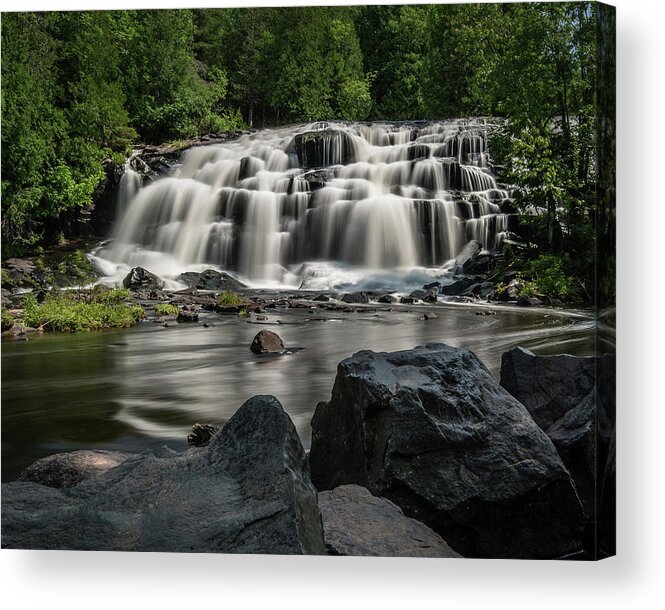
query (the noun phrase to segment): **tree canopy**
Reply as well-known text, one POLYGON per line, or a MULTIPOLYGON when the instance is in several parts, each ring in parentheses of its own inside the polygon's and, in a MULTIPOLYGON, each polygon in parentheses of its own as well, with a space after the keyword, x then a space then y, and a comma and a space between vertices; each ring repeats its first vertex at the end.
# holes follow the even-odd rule
POLYGON ((565 3, 479 4, 284 8, 6 13, 2 17, 2 235, 6 254, 28 249, 48 233, 49 224, 65 212, 88 204, 102 177, 105 159, 123 160, 132 141, 161 141, 233 129, 313 120, 394 120, 489 115, 506 119, 492 146, 504 180, 518 184, 516 206, 523 215, 526 235, 540 255, 567 251, 571 266, 591 265, 595 204, 595 136, 598 5, 590 2, 565 3))

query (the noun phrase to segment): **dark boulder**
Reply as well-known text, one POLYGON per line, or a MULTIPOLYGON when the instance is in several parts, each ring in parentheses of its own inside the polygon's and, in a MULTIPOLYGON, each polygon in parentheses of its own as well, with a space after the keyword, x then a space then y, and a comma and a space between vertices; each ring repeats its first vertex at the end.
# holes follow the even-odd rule
POLYGON ((546 430, 590 394, 595 384, 596 358, 583 358, 567 355, 545 356, 537 356, 527 349, 518 347, 503 354, 501 361, 501 385, 527 408, 532 417, 542 429, 546 430))
POLYGON ((299 554, 326 554, 316 492, 310 481, 307 457, 292 422, 275 397, 256 396, 246 401, 208 445, 178 453, 165 449, 146 452, 125 461, 101 475, 67 489, 56 489, 35 483, 21 481, 2 484, 2 544, 3 548, 188 552, 299 554))
POLYGON ((596 509, 600 502, 600 486, 599 475, 605 468, 614 420, 608 416, 603 399, 605 392, 601 384, 597 385, 597 372, 603 363, 609 372, 609 357, 577 357, 568 355, 538 356, 523 348, 516 348, 502 355, 501 384, 516 398, 525 405, 536 422, 551 439, 574 481, 587 518, 590 522, 596 520, 596 509))
POLYGON ((454 273, 461 273, 466 271, 465 266, 468 267, 468 265, 474 261, 482 250, 482 244, 475 240, 470 240, 462 249, 455 259, 454 266, 454 273))
POLYGON ((281 353, 286 349, 281 338, 274 332, 267 330, 261 330, 254 338, 250 348, 251 351, 256 354, 275 353, 281 353))
POLYGON ((365 488, 355 485, 343 485, 331 491, 320 492, 318 500, 323 522, 325 542, 330 555, 397 557, 459 557, 438 534, 419 521, 406 517, 398 506, 386 499, 374 496, 365 488))
POLYGON ((93 450, 80 450, 70 452, 51 455, 36 461, 25 469, 18 478, 19 481, 31 482, 55 488, 68 488, 76 485, 83 481, 99 476, 108 470, 117 466, 127 459, 135 456, 135 454, 115 451, 93 450))
POLYGON ((415 300, 413 297, 409 296, 404 296, 400 298, 399 303, 402 304, 407 304, 409 305, 414 304, 415 300))
POLYGON ((398 299, 395 296, 388 294, 384 295, 383 295, 378 298, 378 303, 387 304, 391 304, 395 303, 398 299))
POLYGON ((541 558, 561 556, 579 548, 583 511, 569 475, 549 438, 535 423, 524 406, 502 388, 473 353, 441 344, 430 344, 406 351, 391 353, 360 352, 340 363, 330 401, 318 403, 312 422, 313 431, 310 458, 313 480, 320 491, 351 483, 359 484, 399 505, 406 515, 423 522, 442 536, 453 549, 465 556, 541 558))
POLYGON ((125 289, 138 290, 158 290, 164 287, 163 281, 155 275, 142 267, 134 267, 131 270, 123 280, 123 286, 125 289))
POLYGON ((426 321, 428 320, 437 319, 438 316, 435 313, 431 312, 426 312, 422 317, 422 319, 426 321))
POLYGON ((192 288, 201 290, 220 291, 235 291, 247 288, 247 286, 234 278, 227 273, 216 271, 212 269, 208 269, 200 273, 192 272, 186 272, 180 275, 178 279, 192 288))
POLYGON ((449 284, 442 285, 440 289, 440 293, 447 296, 453 296, 460 295, 468 290, 475 282, 473 278, 461 277, 449 284))
POLYGON ((326 302, 330 301, 330 297, 326 295, 322 294, 319 294, 312 298, 312 301, 319 302, 326 302))
POLYGON ((357 292, 353 293, 348 293, 343 295, 340 300, 343 302, 351 304, 366 304, 370 302, 369 295, 365 292, 357 292))
POLYGON ((409 296, 412 299, 417 300, 421 300, 428 303, 437 303, 437 298, 438 292, 436 288, 431 288, 427 290, 417 290, 412 292, 409 296))

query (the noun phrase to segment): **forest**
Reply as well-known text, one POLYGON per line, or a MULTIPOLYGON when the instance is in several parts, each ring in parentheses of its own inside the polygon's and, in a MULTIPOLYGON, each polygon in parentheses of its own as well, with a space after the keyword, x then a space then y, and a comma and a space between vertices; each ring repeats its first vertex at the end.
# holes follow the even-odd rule
MULTIPOLYGON (((517 186, 515 203, 528 256, 508 250, 507 257, 515 256, 524 275, 541 291, 565 300, 590 301, 593 293, 596 220, 596 75, 598 28, 594 2, 559 3, 373 6, 236 9, 4 13, 2 17, 2 257, 26 253, 54 239, 50 226, 63 214, 91 204, 95 190, 104 177, 104 160, 122 162, 134 143, 175 141, 203 134, 321 120, 359 121, 433 119, 470 116, 490 116, 504 119, 492 140, 494 163, 503 182, 517 186)), ((603 262, 612 273, 613 256, 603 262)))

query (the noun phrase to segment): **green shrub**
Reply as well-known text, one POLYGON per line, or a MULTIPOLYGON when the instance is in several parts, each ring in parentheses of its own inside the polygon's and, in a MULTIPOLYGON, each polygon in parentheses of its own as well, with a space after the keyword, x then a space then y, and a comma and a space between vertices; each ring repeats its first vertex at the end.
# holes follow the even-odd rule
POLYGON ((1 309, 1 333, 12 328, 15 322, 14 318, 3 306, 1 309))
POLYGON ((240 305, 245 304, 244 299, 239 295, 233 292, 228 291, 219 294, 217 301, 219 305, 224 306, 236 306, 240 305))
POLYGON ((102 289, 101 291, 99 286, 96 286, 91 293, 91 302, 103 304, 112 304, 122 302, 132 297, 128 289, 115 288, 107 290, 102 289))
POLYGON ((39 304, 33 295, 28 295, 25 299, 22 320, 25 325, 33 327, 41 327, 46 330, 75 332, 115 328, 131 327, 145 315, 143 308, 135 304, 127 304, 123 302, 87 302, 76 299, 74 295, 48 295, 43 303, 39 304))
POLYGON ((531 291, 527 295, 540 294, 566 301, 577 301, 582 299, 579 282, 568 271, 571 266, 570 257, 566 254, 559 255, 555 254, 544 254, 528 262, 520 273, 520 278, 525 280, 525 286, 531 291))
POLYGON ((177 305, 166 303, 164 304, 157 304, 155 307, 155 313, 158 315, 176 315, 179 313, 179 309, 177 305))

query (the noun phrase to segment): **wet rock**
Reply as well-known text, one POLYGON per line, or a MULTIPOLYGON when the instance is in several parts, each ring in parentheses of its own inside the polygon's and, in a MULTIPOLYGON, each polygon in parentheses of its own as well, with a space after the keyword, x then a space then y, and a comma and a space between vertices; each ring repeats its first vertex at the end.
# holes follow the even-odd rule
POLYGON ((394 296, 389 294, 385 294, 378 298, 378 303, 389 304, 395 303, 398 299, 394 296))
POLYGON ((431 288, 427 290, 417 290, 412 292, 408 297, 414 300, 421 300, 425 302, 432 303, 437 303, 437 298, 438 292, 436 288, 431 288))
POLYGON ((192 426, 192 432, 187 437, 187 442, 189 446, 201 447, 207 445, 215 434, 216 434, 222 429, 218 426, 210 424, 203 424, 197 423, 192 426))
POLYGON ((423 290, 426 291, 430 291, 428 290, 434 289, 438 291, 441 286, 441 283, 437 281, 429 283, 423 286, 423 290))
POLYGON ((164 285, 162 280, 142 267, 134 267, 123 280, 123 287, 127 289, 136 290, 149 290, 162 289, 164 285))
POLYGON ((369 295, 365 292, 358 292, 354 293, 348 293, 343 295, 340 300, 343 302, 351 304, 364 304, 369 303, 369 295))
POLYGON ((176 453, 165 449, 145 452, 124 462, 100 475, 67 489, 56 489, 32 482, 20 481, 2 484, 2 544, 3 548, 280 554, 322 554, 326 552, 316 493, 310 479, 307 458, 294 426, 277 399, 271 396, 255 396, 244 403, 224 427, 207 446, 176 453))
POLYGON ((331 491, 321 492, 318 497, 323 523, 326 546, 330 555, 398 557, 460 557, 446 543, 441 537, 425 525, 413 519, 405 517, 400 508, 388 500, 374 496, 365 488, 355 485, 343 485, 331 491))
POLYGON ((19 481, 31 482, 59 489, 72 487, 84 481, 101 475, 110 469, 117 466, 129 458, 135 457, 136 454, 115 451, 93 450, 81 450, 56 454, 38 460, 26 468, 18 477, 19 481))
POLYGON ((422 317, 423 320, 428 320, 437 319, 437 315, 435 313, 431 312, 426 312, 422 317))
POLYGON ((537 306, 541 304, 541 300, 536 297, 524 295, 518 297, 516 304, 521 307, 528 307, 537 306))
POLYGON ((403 296, 405 297, 401 297, 399 301, 401 305, 402 304, 414 304, 415 300, 413 297, 409 296, 403 296))
POLYGON ((191 287, 201 290, 220 291, 236 291, 246 289, 246 285, 232 277, 228 273, 216 271, 211 268, 200 273, 192 272, 185 272, 178 277, 179 281, 187 284, 191 287))
POLYGON ((261 330, 254 338, 250 348, 251 351, 256 354, 273 353, 281 353, 286 349, 281 338, 274 332, 267 330, 261 330))
POLYGON ((176 321, 179 323, 194 323, 198 322, 199 318, 198 314, 195 308, 191 307, 182 307, 177 316, 176 321))
POLYGON ((313 300, 311 301, 322 302, 328 302, 330 299, 331 298, 326 295, 320 294, 321 295, 317 295, 311 299, 313 300))
POLYGON ((297 134, 287 149, 287 153, 293 151, 297 156, 301 167, 306 169, 315 168, 323 168, 340 164, 345 165, 356 161, 354 147, 349 135, 342 131, 331 129, 324 129, 297 134))
POLYGON ((477 258, 482 249, 482 244, 475 240, 470 240, 462 249, 455 259, 454 268, 454 273, 459 273, 466 272, 465 267, 477 258))
POLYGON ((498 557, 558 557, 579 548, 583 513, 573 483, 550 439, 534 422, 526 408, 501 387, 473 353, 441 344, 430 344, 411 350, 392 353, 360 352, 340 363, 330 401, 318 403, 312 422, 312 446, 310 456, 313 480, 320 492, 352 482, 396 503, 406 515, 423 522, 443 537, 454 550, 465 556, 498 557))
POLYGON ((453 296, 460 295, 464 292, 471 286, 476 282, 472 278, 462 277, 449 284, 442 285, 440 289, 440 293, 447 296, 453 296))

